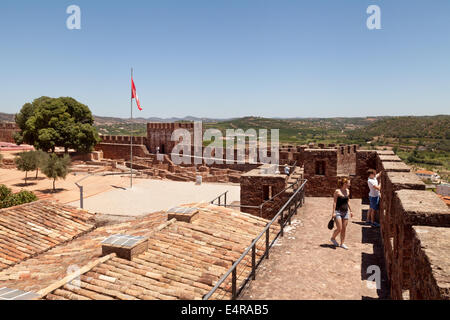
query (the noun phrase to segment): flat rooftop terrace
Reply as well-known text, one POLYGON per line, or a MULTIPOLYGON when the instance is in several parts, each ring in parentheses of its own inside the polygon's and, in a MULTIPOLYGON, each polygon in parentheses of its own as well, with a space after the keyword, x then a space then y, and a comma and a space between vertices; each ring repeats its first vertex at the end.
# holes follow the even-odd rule
MULTIPOLYGON (((135 179, 136 183, 131 190, 127 187, 119 187, 113 190, 101 193, 84 199, 84 209, 94 212, 113 215, 132 216, 137 216, 157 211, 166 210, 170 208, 184 203, 209 202, 224 192, 229 191, 227 197, 227 203, 229 203, 240 200, 240 186, 236 184, 210 183, 204 183, 197 185, 193 182, 182 182, 166 180, 153 180, 135 179)), ((70 204, 79 208, 79 201, 75 201, 70 204)))

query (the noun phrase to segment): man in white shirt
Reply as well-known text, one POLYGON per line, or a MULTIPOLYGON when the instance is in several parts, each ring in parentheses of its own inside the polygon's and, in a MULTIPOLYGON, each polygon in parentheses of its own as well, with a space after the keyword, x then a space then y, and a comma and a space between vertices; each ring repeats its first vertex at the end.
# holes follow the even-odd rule
POLYGON ((379 208, 380 195, 381 185, 380 186, 377 180, 381 174, 381 172, 377 174, 374 169, 369 169, 368 172, 369 176, 368 181, 368 185, 370 190, 369 195, 370 206, 366 223, 367 224, 377 227, 379 227, 379 224, 375 222, 375 215, 379 208))
POLYGON ((285 174, 288 175, 290 174, 290 169, 287 164, 285 164, 284 169, 285 174))

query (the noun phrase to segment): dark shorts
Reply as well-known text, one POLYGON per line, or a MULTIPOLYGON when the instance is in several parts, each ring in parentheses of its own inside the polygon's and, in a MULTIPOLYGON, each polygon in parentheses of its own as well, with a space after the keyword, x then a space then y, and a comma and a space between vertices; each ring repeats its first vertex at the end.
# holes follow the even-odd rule
POLYGON ((381 198, 377 197, 370 197, 369 195, 370 207, 371 209, 375 210, 379 210, 379 199, 381 198))

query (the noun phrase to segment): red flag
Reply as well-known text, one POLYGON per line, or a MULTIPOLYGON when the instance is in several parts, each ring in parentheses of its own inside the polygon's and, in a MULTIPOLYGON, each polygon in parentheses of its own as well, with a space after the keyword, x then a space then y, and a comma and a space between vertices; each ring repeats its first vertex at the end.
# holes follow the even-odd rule
POLYGON ((135 85, 133 79, 134 78, 131 78, 132 92, 132 99, 135 99, 139 110, 142 111, 142 108, 141 108, 139 99, 137 94, 135 85))

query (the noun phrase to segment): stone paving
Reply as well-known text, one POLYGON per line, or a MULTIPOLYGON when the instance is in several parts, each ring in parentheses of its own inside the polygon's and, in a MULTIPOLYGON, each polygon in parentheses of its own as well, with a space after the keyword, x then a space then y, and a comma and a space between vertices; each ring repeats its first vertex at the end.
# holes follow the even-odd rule
POLYGON ((269 259, 264 261, 258 269, 255 281, 251 281, 247 288, 242 292, 240 299, 287 299, 291 300, 328 299, 350 300, 371 299, 389 299, 388 283, 385 271, 381 240, 379 229, 364 225, 361 219, 365 219, 368 206, 361 203, 361 199, 351 199, 351 206, 354 212, 354 216, 348 223, 346 242, 349 250, 334 247, 330 242, 331 232, 327 227, 331 214, 333 198, 324 198, 308 197, 305 204, 292 221, 292 225, 287 227, 284 237, 279 239, 271 250, 269 259), (380 266, 380 290, 376 289, 375 282, 367 280, 375 271, 367 272, 368 266, 380 266))

